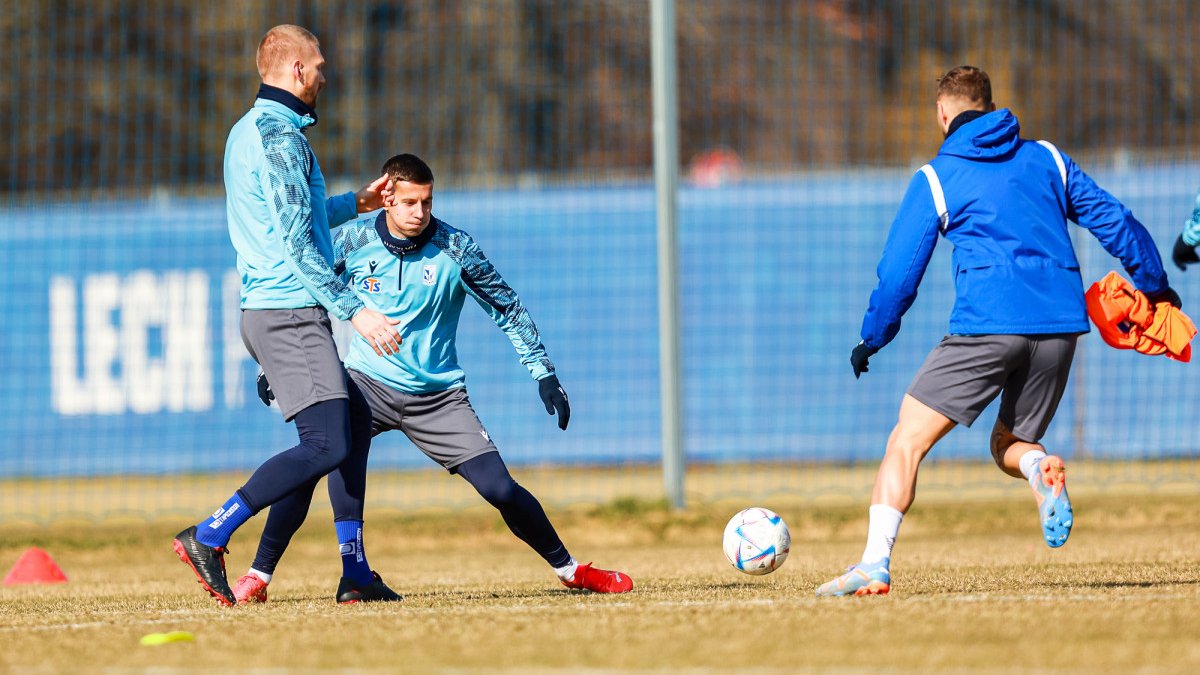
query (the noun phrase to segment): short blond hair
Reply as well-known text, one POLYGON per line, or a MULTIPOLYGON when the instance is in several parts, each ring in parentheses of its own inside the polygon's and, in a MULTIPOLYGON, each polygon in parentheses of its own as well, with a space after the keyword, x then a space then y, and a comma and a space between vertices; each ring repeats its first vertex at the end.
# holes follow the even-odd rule
POLYGON ((309 45, 319 47, 319 42, 314 34, 299 25, 283 24, 271 28, 260 41, 256 56, 256 63, 260 76, 264 79, 277 70, 302 55, 303 49, 309 45))

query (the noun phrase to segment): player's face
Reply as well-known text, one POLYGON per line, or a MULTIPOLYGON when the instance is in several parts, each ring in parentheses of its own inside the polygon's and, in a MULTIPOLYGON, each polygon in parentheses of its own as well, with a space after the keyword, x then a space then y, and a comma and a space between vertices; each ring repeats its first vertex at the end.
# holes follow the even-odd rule
POLYGON ((294 74, 300 90, 297 96, 309 106, 315 108, 318 95, 325 85, 326 81, 323 71, 325 61, 319 47, 315 45, 308 45, 298 63, 293 66, 294 74))
POLYGON ((395 181, 393 184, 394 204, 386 209, 386 217, 389 231, 396 236, 410 239, 421 234, 430 223, 433 198, 433 185, 412 183, 408 181, 395 181))

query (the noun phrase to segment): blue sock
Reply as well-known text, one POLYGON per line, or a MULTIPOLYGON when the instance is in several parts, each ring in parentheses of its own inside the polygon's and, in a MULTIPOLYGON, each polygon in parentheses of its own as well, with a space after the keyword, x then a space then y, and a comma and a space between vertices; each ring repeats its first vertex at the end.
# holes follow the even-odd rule
POLYGON ((234 531, 248 520, 253 514, 248 506, 239 493, 235 493, 225 504, 212 515, 197 526, 197 539, 200 543, 214 547, 226 547, 234 531))
POLYGON ((363 521, 357 520, 335 521, 335 528, 337 535, 343 568, 342 576, 358 584, 366 585, 373 581, 372 573, 365 556, 362 535, 363 521))

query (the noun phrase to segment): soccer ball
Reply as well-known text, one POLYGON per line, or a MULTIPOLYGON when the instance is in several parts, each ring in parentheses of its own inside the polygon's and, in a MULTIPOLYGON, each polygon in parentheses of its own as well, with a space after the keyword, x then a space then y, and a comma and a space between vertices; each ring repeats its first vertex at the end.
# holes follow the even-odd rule
POLYGON ((769 509, 758 507, 752 507, 741 511, 734 515, 725 528, 723 538, 723 551, 729 562, 738 570, 751 575, 765 575, 777 569, 785 562, 789 553, 791 540, 789 529, 781 517, 769 509))

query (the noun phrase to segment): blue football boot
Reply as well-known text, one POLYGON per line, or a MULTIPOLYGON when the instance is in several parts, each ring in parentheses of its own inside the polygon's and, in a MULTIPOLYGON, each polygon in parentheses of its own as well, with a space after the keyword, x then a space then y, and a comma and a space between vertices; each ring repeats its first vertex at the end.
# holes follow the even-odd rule
POLYGON ((890 590, 890 558, 885 558, 879 561, 871 563, 860 563, 847 569, 846 573, 820 586, 816 591, 816 595, 820 596, 871 595, 886 595, 890 590))
POLYGON ((1057 548, 1065 544, 1073 525, 1073 512, 1065 485, 1065 464, 1059 456, 1049 455, 1040 460, 1036 473, 1030 481, 1038 505, 1039 515, 1045 541, 1050 548, 1057 548))

